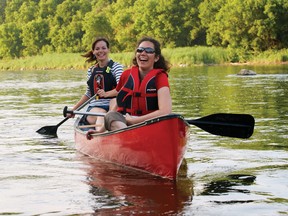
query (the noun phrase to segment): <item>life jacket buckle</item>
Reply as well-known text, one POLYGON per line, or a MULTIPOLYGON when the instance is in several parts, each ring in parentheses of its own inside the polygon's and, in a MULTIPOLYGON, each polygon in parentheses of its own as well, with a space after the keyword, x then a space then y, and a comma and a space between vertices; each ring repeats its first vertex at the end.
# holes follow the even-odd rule
POLYGON ((135 113, 137 115, 142 115, 142 110, 136 110, 135 113))
POLYGON ((141 97, 141 92, 134 92, 133 95, 135 97, 141 97))

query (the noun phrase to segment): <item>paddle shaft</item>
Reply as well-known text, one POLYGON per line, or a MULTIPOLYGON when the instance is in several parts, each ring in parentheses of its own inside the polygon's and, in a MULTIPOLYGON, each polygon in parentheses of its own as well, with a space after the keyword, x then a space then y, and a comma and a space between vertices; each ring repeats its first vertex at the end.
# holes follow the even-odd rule
POLYGON ((82 109, 83 108, 94 99, 97 98, 97 94, 96 94, 90 98, 75 110, 78 111, 82 109))
POLYGON ((69 110, 71 111, 67 110, 67 107, 65 107, 63 111, 64 118, 67 114, 68 113, 80 115, 87 115, 96 116, 100 116, 104 117, 106 114, 107 113, 103 113, 87 112, 75 111, 69 110))
POLYGON ((58 127, 68 120, 70 118, 68 117, 67 117, 64 119, 55 126, 58 127))

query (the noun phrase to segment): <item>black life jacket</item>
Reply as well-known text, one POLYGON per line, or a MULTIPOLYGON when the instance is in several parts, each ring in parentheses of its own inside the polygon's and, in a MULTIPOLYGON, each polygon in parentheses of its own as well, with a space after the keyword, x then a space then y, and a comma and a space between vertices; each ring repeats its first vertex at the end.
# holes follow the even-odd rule
POLYGON ((141 116, 159 109, 158 106, 158 99, 156 85, 156 76, 160 73, 167 73, 161 69, 154 69, 149 72, 140 83, 139 72, 138 67, 132 67, 129 77, 124 85, 118 93, 117 98, 118 112, 124 113, 129 113, 130 115, 141 116))
POLYGON ((91 95, 95 95, 99 89, 104 89, 105 93, 107 91, 109 91, 115 88, 117 84, 116 79, 111 72, 111 69, 114 63, 111 59, 108 63, 108 64, 106 67, 102 68, 99 67, 99 64, 97 64, 91 69, 92 73, 87 83, 91 92, 91 95))

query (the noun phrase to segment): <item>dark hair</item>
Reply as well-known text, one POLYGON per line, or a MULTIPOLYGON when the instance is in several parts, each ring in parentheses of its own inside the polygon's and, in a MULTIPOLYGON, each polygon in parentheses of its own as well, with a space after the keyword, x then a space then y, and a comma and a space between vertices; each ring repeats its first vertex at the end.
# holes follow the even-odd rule
MULTIPOLYGON (((161 53, 161 48, 160 44, 157 40, 150 37, 144 37, 138 41, 136 49, 142 42, 147 41, 148 41, 154 44, 155 54, 155 55, 159 57, 159 59, 156 63, 155 61, 153 68, 156 69, 162 69, 167 72, 169 71, 170 67, 170 65, 168 61, 166 61, 164 57, 161 53)), ((132 61, 135 66, 138 66, 136 58, 136 54, 132 61)))
POLYGON ((86 61, 87 62, 91 62, 95 61, 97 64, 97 60, 94 54, 93 55, 93 51, 95 47, 96 43, 100 42, 98 41, 104 41, 106 43, 108 50, 110 45, 109 42, 106 38, 102 37, 98 37, 100 38, 96 38, 94 42, 92 44, 91 50, 86 53, 80 56, 87 58, 86 61))

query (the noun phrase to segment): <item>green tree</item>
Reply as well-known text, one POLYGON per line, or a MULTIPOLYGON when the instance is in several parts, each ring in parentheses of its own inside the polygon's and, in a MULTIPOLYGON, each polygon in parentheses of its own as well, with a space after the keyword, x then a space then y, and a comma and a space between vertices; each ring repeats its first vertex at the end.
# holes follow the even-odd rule
POLYGON ((114 37, 113 33, 113 29, 111 28, 110 23, 108 19, 103 12, 95 15, 93 12, 88 14, 85 17, 85 22, 83 22, 83 30, 85 33, 82 40, 88 49, 91 49, 91 45, 93 41, 96 37, 105 37, 110 41, 112 41, 114 37))
POLYGON ((288 1, 286 0, 273 0, 269 1, 265 7, 265 12, 271 21, 272 26, 271 24, 270 30, 269 28, 268 31, 272 31, 270 38, 268 33, 268 38, 263 38, 262 42, 268 40, 268 47, 269 49, 273 48, 278 49, 287 48, 288 46, 288 1))
POLYGON ((207 36, 206 35, 206 40, 208 45, 221 45, 221 41, 220 30, 218 25, 214 25, 216 24, 215 18, 219 10, 221 9, 222 5, 226 4, 226 0, 214 0, 216 1, 210 0, 204 0, 200 3, 199 8, 199 19, 200 17, 202 27, 205 28, 207 36))
POLYGON ((198 17, 198 6, 201 1, 195 1, 185 0, 181 1, 171 0, 148 0, 144 2, 140 0, 136 1, 117 1, 117 4, 113 4, 110 14, 112 16, 111 23, 115 32, 115 37, 120 45, 120 47, 126 50, 134 49, 135 40, 143 36, 151 36, 156 38, 166 47, 186 46, 193 44, 194 41, 200 41, 204 42, 203 35, 204 30, 200 28, 200 20, 198 17), (125 28, 119 28, 119 26, 123 26, 125 28))
POLYGON ((12 1, 7 1, 7 6, 5 12, 6 19, 6 23, 10 23, 8 22, 14 23, 20 26, 25 24, 37 18, 38 4, 38 2, 37 1, 29 0, 10 0, 12 1))
POLYGON ((135 12, 133 8, 133 6, 135 2, 135 0, 119 0, 113 4, 109 5, 111 6, 106 10, 107 15, 109 18, 112 29, 113 28, 114 32, 113 32, 116 43, 114 47, 114 49, 116 49, 120 51, 130 51, 135 48, 136 37, 136 33, 134 29, 134 24, 133 15, 135 12))
POLYGON ((89 49, 94 38, 98 36, 105 36, 110 40, 112 52, 134 50, 136 41, 143 36, 151 36, 157 38, 164 47, 174 47, 200 45, 220 46, 243 53, 252 52, 259 52, 271 49, 277 50, 288 47, 288 0, 282 0, 152 0, 58 0, 1 0, 0 5, 0 21, 1 37, 0 41, 1 57, 31 55, 44 51, 71 52, 83 52, 89 49), (11 50, 7 50, 10 46, 9 33, 13 41, 11 50))
POLYGON ((188 38, 189 38, 189 28, 183 28, 183 16, 185 13, 185 8, 183 8, 184 4, 176 0, 159 0, 161 1, 152 0, 156 3, 154 12, 149 14, 150 20, 151 29, 156 38, 158 38, 164 46, 168 47, 185 46, 188 38))
MULTIPOLYGON (((86 13, 82 22, 82 26, 83 26, 82 30, 85 32, 83 36, 82 41, 85 46, 87 50, 91 49, 91 45, 95 38, 98 37, 106 37, 111 42, 113 42, 114 38, 113 29, 111 26, 109 18, 106 11, 110 4, 107 0, 97 0, 95 4, 91 2, 92 5, 95 5, 92 9, 91 11, 86 13)), ((116 47, 112 46, 111 48, 113 52, 113 50, 117 50, 116 47)))
POLYGON ((183 22, 183 26, 186 31, 182 31, 181 34, 186 34, 190 36, 188 37, 186 41, 185 46, 202 45, 206 45, 206 30, 201 24, 201 20, 199 17, 199 6, 202 1, 203 0, 192 0, 194 1, 189 0, 185 0, 178 3, 182 4, 182 8, 184 8, 184 12, 182 16, 183 22))
POLYGON ((42 19, 46 19, 49 20, 53 18, 56 12, 57 6, 66 0, 40 0, 39 2, 39 6, 38 17, 39 15, 42 19))
POLYGON ((17 17, 17 14, 21 6, 25 0, 9 0, 8 2, 7 0, 5 11, 5 23, 12 23, 16 21, 15 18, 16 15, 17 17))
POLYGON ((202 24, 207 28, 207 43, 210 45, 214 45, 235 48, 244 48, 245 50, 262 51, 275 48, 279 48, 287 46, 287 42, 282 39, 283 37, 287 39, 287 25, 288 21, 287 8, 287 0, 265 0, 267 1, 259 0, 219 0, 215 1, 209 0, 204 0, 199 7, 200 11, 200 16, 202 24))
POLYGON ((51 30, 48 36, 51 38, 51 42, 53 46, 57 52, 77 52, 82 51, 86 48, 82 46, 82 38, 84 34, 82 24, 82 20, 86 13, 91 10, 90 0, 73 1, 75 0, 65 0, 62 4, 58 5, 55 16, 51 24, 51 30))
POLYGON ((50 40, 48 39, 49 27, 48 21, 47 21, 41 19, 37 19, 39 20, 34 20, 30 22, 23 26, 22 34, 21 35, 23 43, 24 48, 23 53, 25 56, 28 55, 34 55, 41 54, 41 50, 45 45, 49 44, 50 40))
POLYGON ((20 37, 21 33, 21 29, 14 23, 5 23, 7 24, 0 25, 0 58, 13 57, 20 57, 22 53, 21 53, 23 48, 22 46, 22 42, 20 37))
POLYGON ((5 19, 5 12, 6 4, 7 4, 6 0, 1 0, 0 3, 0 24, 4 23, 5 19))

